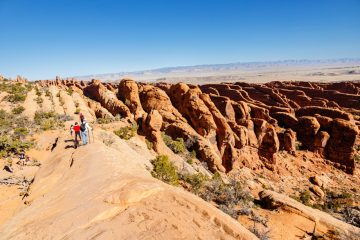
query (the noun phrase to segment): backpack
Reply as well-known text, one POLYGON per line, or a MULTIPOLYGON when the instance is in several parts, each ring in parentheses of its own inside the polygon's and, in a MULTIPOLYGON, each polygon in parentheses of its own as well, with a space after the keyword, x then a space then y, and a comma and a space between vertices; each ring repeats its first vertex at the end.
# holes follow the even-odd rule
POLYGON ((86 127, 85 123, 81 123, 80 128, 80 129, 83 133, 86 129, 86 127))

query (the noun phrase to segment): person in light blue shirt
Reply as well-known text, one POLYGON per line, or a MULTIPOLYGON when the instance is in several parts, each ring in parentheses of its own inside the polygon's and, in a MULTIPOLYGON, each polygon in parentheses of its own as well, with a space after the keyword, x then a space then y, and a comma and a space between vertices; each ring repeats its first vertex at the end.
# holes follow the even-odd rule
POLYGON ((89 125, 85 119, 84 119, 81 124, 80 126, 81 136, 82 141, 83 145, 85 145, 89 143, 89 136, 90 132, 92 129, 89 125))

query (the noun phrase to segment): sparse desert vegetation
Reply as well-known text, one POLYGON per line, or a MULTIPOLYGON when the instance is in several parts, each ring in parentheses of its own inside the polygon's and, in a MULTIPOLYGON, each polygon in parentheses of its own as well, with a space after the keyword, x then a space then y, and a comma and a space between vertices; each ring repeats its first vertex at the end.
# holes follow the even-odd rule
POLYGON ((30 122, 25 118, 16 114, 7 113, 6 111, 0 109, 0 154, 2 157, 11 156, 12 154, 16 154, 20 152, 29 149, 32 145, 32 141, 26 140, 26 136, 27 136, 31 130, 23 126, 30 126, 30 122))
POLYGON ((31 89, 33 87, 29 84, 25 85, 25 86, 19 83, 13 84, 14 83, 9 83, 4 82, 0 83, 0 91, 6 92, 10 95, 6 96, 6 100, 12 103, 17 103, 25 101, 27 94, 31 89))
MULTIPOLYGON (((176 94, 168 96, 170 100, 159 105, 172 107, 177 110, 163 110, 159 107, 157 112, 151 111, 140 118, 135 117, 136 107, 146 103, 139 102, 135 104, 133 99, 122 103, 111 91, 110 84, 106 88, 96 81, 87 85, 83 88, 84 95, 77 89, 76 96, 62 89, 74 89, 68 86, 50 90, 39 84, 33 86, 35 93, 29 101, 30 112, 21 101, 16 104, 8 103, 11 109, 1 112, 1 156, 4 160, 5 166, 11 166, 16 173, 17 161, 12 160, 21 152, 35 151, 39 146, 33 139, 53 133, 58 139, 45 149, 51 154, 51 149, 62 148, 70 162, 65 165, 71 168, 80 164, 69 153, 80 151, 87 155, 86 146, 73 149, 72 137, 68 131, 70 125, 79 120, 80 106, 78 95, 88 104, 81 104, 81 111, 95 130, 95 134, 91 133, 91 143, 89 147, 95 146, 105 152, 119 151, 114 159, 120 161, 132 159, 133 155, 143 159, 137 163, 145 164, 151 176, 160 180, 178 190, 187 190, 193 198, 201 198, 217 209, 230 216, 260 239, 268 239, 279 234, 273 215, 275 210, 284 215, 284 209, 271 210, 260 195, 261 191, 270 190, 293 198, 303 207, 307 206, 327 214, 328 219, 339 219, 344 222, 358 227, 359 221, 358 201, 360 192, 357 186, 358 181, 354 172, 358 165, 359 144, 343 142, 344 148, 353 154, 353 158, 339 163, 332 159, 332 143, 323 149, 315 148, 317 143, 310 143, 314 137, 283 127, 283 113, 273 114, 261 109, 268 120, 258 119, 250 114, 260 114, 259 106, 232 100, 226 100, 234 108, 243 106, 242 111, 251 108, 240 123, 229 122, 223 126, 226 132, 218 131, 211 119, 212 114, 206 116, 204 108, 217 116, 216 124, 224 124, 227 120, 222 118, 221 105, 213 95, 207 98, 194 92, 189 92, 191 103, 183 101, 181 106, 176 105, 176 94), (199 110, 204 111, 204 116, 195 118, 191 114, 199 110), (58 102, 53 99, 49 105, 48 97, 53 93, 58 95, 58 102), (257 145, 255 152, 248 149, 255 148, 251 141, 261 144, 261 139, 266 145, 257 145), (277 119, 278 123, 277 128, 273 127, 270 119, 277 119), (253 121, 254 128, 246 126, 245 122, 253 121), (44 106, 50 106, 54 110, 44 111, 44 106), (185 116, 186 120, 179 117, 177 111, 185 116), (318 174, 314 175, 314 169, 321 169, 318 174), (246 141, 241 141, 240 136, 246 136, 246 141), (97 133, 97 127, 102 128, 101 133, 97 133), (346 161, 354 161, 355 167, 346 161), (279 140, 279 149, 275 144, 279 140), (276 162, 270 161, 276 157, 276 162), (337 188, 341 183, 342 189, 337 188), (63 90, 65 95, 59 93, 63 90)), ((320 122, 312 115, 313 111, 324 114, 347 114, 334 110, 305 107, 297 110, 308 109, 304 116, 290 116, 300 123, 305 132, 313 132, 320 122)), ((327 132, 317 129, 325 139, 329 134, 342 136, 343 131, 354 137, 356 133, 352 125, 347 125, 349 121, 333 119, 333 128, 328 128, 327 132), (340 132, 336 130, 336 126, 343 128, 340 132)), ((26 199, 31 193, 31 179, 6 178, 1 181, 7 184, 24 183, 20 195, 26 199)), ((309 230, 303 235, 330 238, 341 237, 345 234, 335 227, 338 232, 317 232, 313 233, 309 230)), ((118 95, 129 91, 126 87, 136 84, 129 79, 118 86, 118 95)), ((153 108, 157 107, 163 97, 146 93, 139 93, 143 102, 148 97, 140 94, 147 94, 151 97, 156 96, 156 100, 148 103, 154 103, 153 108)), ((182 84, 170 86, 173 92, 186 92, 186 86, 182 84)), ((40 166, 43 160, 30 161, 25 166, 40 166)), ((313 228, 313 223, 307 223, 308 230, 313 228)), ((291 223, 280 222, 291 228, 291 223)), ((105 201, 118 201, 111 197, 105 201)), ((291 212, 292 216, 297 217, 296 213, 291 212)), ((208 91, 203 87, 202 91, 208 91)))
POLYGON ((127 140, 128 140, 135 136, 137 132, 138 128, 138 125, 135 123, 134 123, 129 126, 126 126, 118 129, 114 131, 115 135, 116 135, 122 139, 127 140))

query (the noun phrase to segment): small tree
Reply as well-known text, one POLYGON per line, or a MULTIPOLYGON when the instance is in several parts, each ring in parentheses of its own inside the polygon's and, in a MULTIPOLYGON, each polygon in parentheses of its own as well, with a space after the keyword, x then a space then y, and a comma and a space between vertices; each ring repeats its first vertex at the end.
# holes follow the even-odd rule
POLYGON ((164 155, 158 155, 155 159, 150 162, 153 164, 153 169, 151 173, 153 177, 154 177, 167 183, 173 185, 178 185, 178 175, 176 169, 176 168, 171 161, 170 161, 168 156, 164 155))

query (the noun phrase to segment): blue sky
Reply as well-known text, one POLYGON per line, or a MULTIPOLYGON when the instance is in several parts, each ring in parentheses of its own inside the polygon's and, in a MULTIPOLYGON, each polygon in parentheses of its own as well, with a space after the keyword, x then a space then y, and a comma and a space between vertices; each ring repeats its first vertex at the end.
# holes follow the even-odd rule
POLYGON ((360 57, 360 0, 249 0, 245 1, 215 0, 142 0, 30 0, 0 0, 0 74, 13 77, 19 74, 32 79, 42 79, 53 78, 57 75, 68 76, 139 70, 170 66, 291 59, 320 59, 329 58, 360 57))

